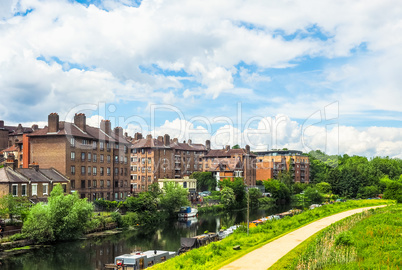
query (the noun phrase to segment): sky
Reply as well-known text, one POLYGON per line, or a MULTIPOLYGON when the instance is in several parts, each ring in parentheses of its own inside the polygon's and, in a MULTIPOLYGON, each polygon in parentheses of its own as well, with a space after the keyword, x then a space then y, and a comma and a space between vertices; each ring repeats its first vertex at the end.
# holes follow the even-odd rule
POLYGON ((7 124, 46 125, 48 113, 58 112, 61 120, 72 121, 74 114, 84 112, 90 125, 97 126, 101 119, 111 119, 113 126, 121 126, 132 136, 139 131, 157 136, 167 133, 180 139, 201 143, 210 138, 214 147, 238 144, 242 146, 249 144, 253 150, 287 148, 307 151, 319 149, 330 154, 402 157, 402 75, 402 6, 398 0, 371 0, 341 1, 319 0, 253 1, 231 0, 210 1, 146 0, 142 1, 122 0, 0 0, 0 118, 7 124))

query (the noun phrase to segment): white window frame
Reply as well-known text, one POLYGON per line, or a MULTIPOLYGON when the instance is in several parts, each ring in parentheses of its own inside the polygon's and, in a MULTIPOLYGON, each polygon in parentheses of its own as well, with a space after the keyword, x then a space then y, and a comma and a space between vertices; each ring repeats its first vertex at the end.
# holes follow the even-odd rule
POLYGON ((18 195, 18 184, 12 184, 12 195, 13 197, 17 197, 18 195), (15 186, 15 191, 16 191, 14 195, 14 188, 15 186))
POLYGON ((21 186, 21 190, 22 194, 20 195, 24 196, 27 196, 27 184, 22 184, 21 186), (24 189, 25 186, 25 194, 23 193, 24 189))
POLYGON ((49 184, 43 184, 43 195, 48 195, 48 189, 49 191, 48 187, 49 188, 48 185, 49 184), (45 189, 46 187, 46 191, 45 193, 45 189))
POLYGON ((37 188, 38 184, 32 184, 32 196, 37 196, 37 188))

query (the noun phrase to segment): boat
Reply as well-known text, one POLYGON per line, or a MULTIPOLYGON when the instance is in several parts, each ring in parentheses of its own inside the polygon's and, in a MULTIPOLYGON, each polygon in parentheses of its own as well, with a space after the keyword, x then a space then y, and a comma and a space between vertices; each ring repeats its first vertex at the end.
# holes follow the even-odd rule
POLYGON ((179 218, 188 218, 197 216, 198 210, 189 206, 184 206, 186 207, 181 207, 179 212, 178 215, 179 218))
POLYGON ((200 235, 189 238, 181 238, 181 247, 178 252, 179 255, 192 249, 198 248, 200 247, 219 240, 219 237, 217 233, 206 233, 201 235, 200 235))
POLYGON ((126 254, 115 257, 114 264, 109 264, 105 265, 105 268, 119 270, 135 270, 144 269, 153 265, 159 263, 163 262, 175 256, 176 256, 176 252, 157 250, 149 250, 144 252, 135 252, 130 254, 126 254))

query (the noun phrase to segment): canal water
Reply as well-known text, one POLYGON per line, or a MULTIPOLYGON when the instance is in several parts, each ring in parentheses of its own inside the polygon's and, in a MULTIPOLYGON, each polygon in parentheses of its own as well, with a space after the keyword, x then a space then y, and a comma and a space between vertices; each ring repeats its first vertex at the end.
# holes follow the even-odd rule
MULTIPOLYGON (((247 210, 228 212, 219 215, 213 214, 204 214, 199 216, 197 220, 182 222, 175 220, 168 221, 156 227, 150 227, 137 230, 124 232, 116 235, 98 238, 65 242, 28 251, 21 254, 9 256, 3 256, 0 260, 0 269, 9 270, 52 270, 56 269, 75 270, 99 270, 104 269, 104 265, 113 262, 115 257, 119 255, 130 253, 134 251, 143 251, 156 249, 172 251, 177 251, 180 247, 180 237, 191 237, 204 233, 205 231, 216 232, 222 227, 229 227, 246 221, 247 217, 247 210)), ((282 205, 271 208, 250 210, 250 221, 266 216, 286 211, 290 209, 290 205, 282 205)))

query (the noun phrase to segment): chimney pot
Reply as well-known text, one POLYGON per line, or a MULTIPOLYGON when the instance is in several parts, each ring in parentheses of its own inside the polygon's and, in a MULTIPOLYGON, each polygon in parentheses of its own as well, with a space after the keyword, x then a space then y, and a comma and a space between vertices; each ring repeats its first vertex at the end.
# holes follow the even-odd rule
POLYGON ((77 114, 75 114, 74 119, 74 124, 83 131, 86 132, 86 118, 85 114, 81 113, 77 114))

